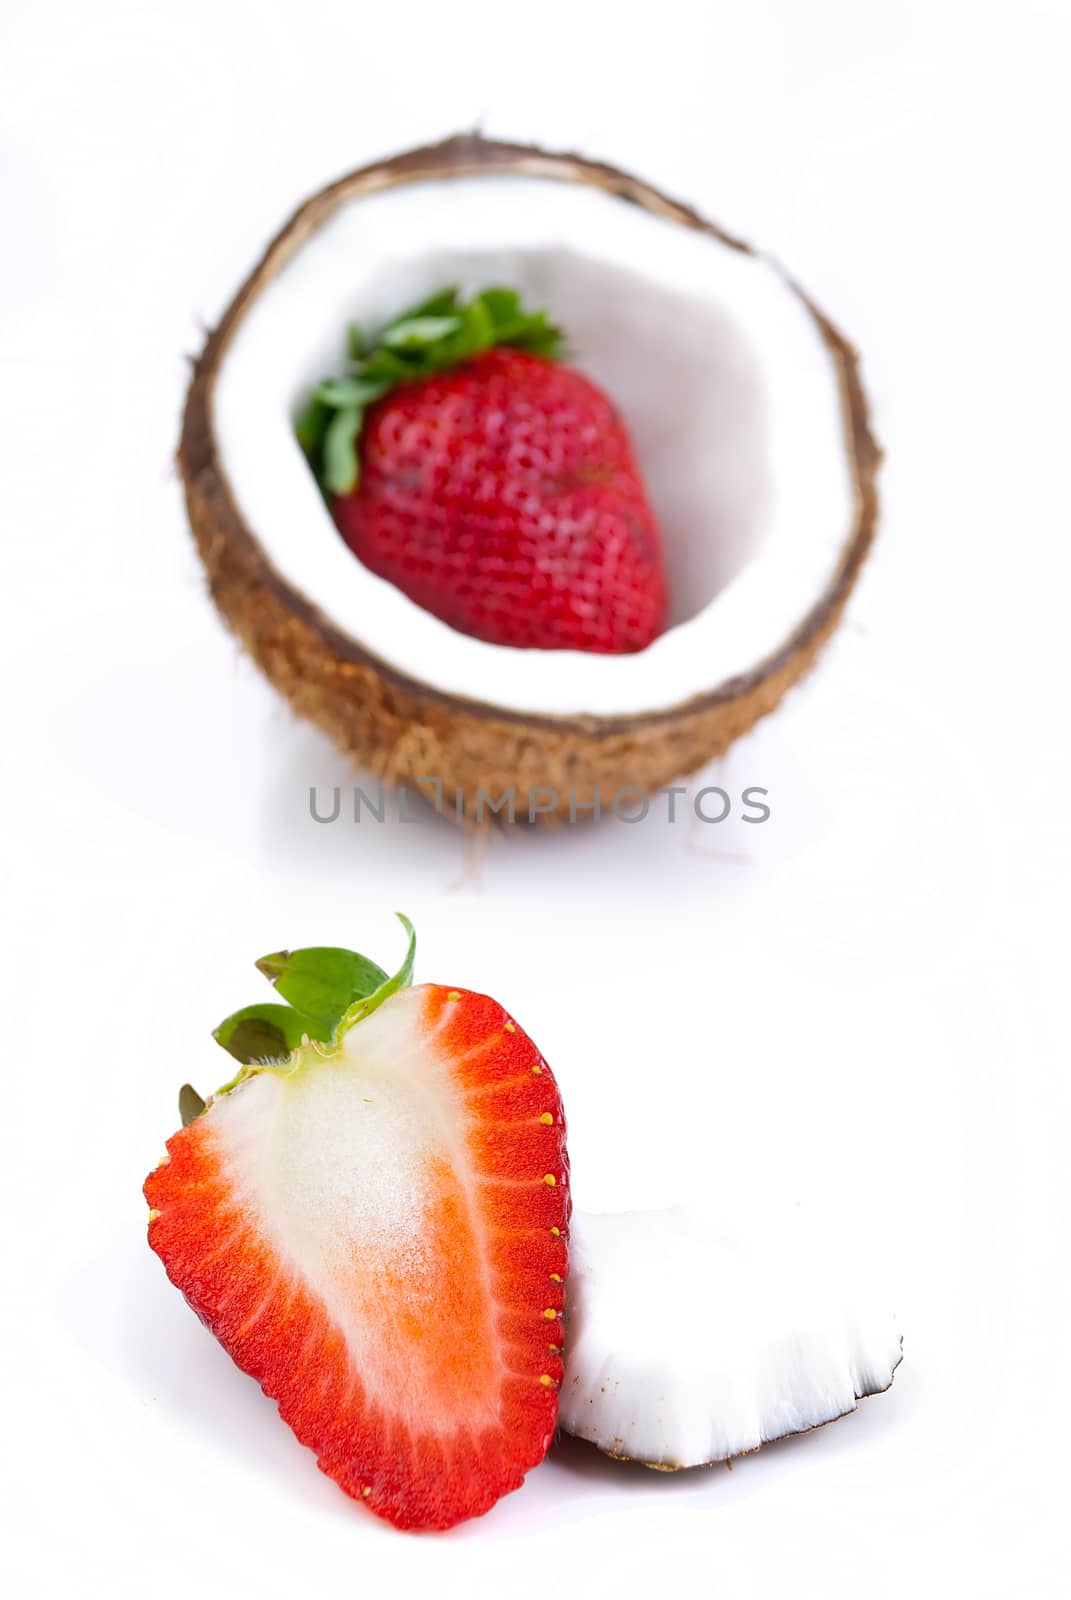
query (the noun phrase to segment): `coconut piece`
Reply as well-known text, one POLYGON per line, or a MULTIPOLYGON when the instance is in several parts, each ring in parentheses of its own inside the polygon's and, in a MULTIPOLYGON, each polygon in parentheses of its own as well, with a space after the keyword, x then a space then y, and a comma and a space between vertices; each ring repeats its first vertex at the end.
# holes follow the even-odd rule
POLYGON ((669 1470, 728 1460, 771 1441, 817 1427, 855 1410, 859 1399, 888 1389, 903 1352, 895 1321, 885 1308, 845 1282, 852 1272, 795 1217, 774 1227, 739 1227, 729 1235, 699 1213, 682 1208, 614 1214, 574 1214, 565 1330, 566 1366, 561 1395, 560 1426, 613 1456, 669 1470))
POLYGON ((775 706, 831 633, 874 535, 878 455, 852 349, 779 269, 688 209, 628 175, 599 164, 466 135, 353 173, 308 200, 276 237, 206 343, 189 390, 179 456, 190 520, 219 608, 274 684, 368 770, 395 783, 434 777, 473 814, 479 786, 494 795, 515 786, 522 814, 535 787, 559 793, 540 821, 568 816, 571 802, 633 785, 649 790, 701 766, 775 706), (407 303, 449 282, 471 293, 491 282, 508 282, 566 326, 575 360, 610 392, 629 424, 662 528, 674 606, 673 625, 648 649, 630 657, 506 649, 456 632, 359 564, 341 541, 293 435, 293 420, 310 386, 336 364, 346 323, 377 327, 407 303))

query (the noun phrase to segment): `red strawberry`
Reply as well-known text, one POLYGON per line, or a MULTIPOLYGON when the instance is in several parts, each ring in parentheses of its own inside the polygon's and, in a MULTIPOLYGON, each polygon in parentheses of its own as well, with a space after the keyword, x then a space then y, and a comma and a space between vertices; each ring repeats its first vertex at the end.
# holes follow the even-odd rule
POLYGON ((624 423, 607 396, 583 373, 547 358, 559 335, 541 317, 524 313, 512 291, 489 290, 462 308, 451 290, 390 325, 378 350, 355 361, 353 377, 322 386, 302 427, 313 457, 321 450, 321 472, 340 531, 363 563, 451 626, 492 643, 522 647, 618 653, 644 649, 664 628, 667 602, 660 536, 624 423))
POLYGON ((402 1528, 444 1529, 487 1510, 543 1458, 554 1433, 562 1368, 560 1327, 566 1270, 569 1199, 563 1111, 553 1076, 529 1039, 491 998, 435 985, 401 990, 407 970, 355 1000, 332 1028, 324 1023, 334 1003, 322 1003, 324 958, 362 962, 345 951, 312 951, 265 959, 282 993, 310 1007, 305 1011, 267 1005, 236 1014, 216 1035, 241 1054, 243 1042, 271 1049, 270 1036, 307 1035, 279 1065, 250 1065, 169 1143, 167 1158, 146 1181, 150 1243, 189 1303, 233 1357, 278 1403, 281 1414, 342 1489, 402 1528), (308 1027, 330 1039, 309 1042, 308 1027))

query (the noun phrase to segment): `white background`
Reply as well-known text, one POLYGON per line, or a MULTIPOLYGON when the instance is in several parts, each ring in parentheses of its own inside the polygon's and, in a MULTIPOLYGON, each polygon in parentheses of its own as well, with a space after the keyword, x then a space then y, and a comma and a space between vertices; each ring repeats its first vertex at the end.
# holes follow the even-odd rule
POLYGON ((1033 3, 596 5, 143 4, 5 1, 0 9, 0 519, 3 529, 5 1059, 0 1174, 4 1187, 2 1555, 12 1595, 175 1596, 651 1594, 1054 1597, 1066 1590, 1067 1270, 1066 737, 1068 334, 1066 7, 1033 3), (719 768, 728 787, 768 786, 774 815, 764 828, 635 826, 505 839, 478 856, 448 826, 318 827, 307 816, 308 785, 350 781, 330 748, 272 696, 216 621, 190 546, 171 462, 188 355, 274 227, 304 194, 351 165, 482 120, 488 132, 574 147, 639 171, 780 256, 860 344, 887 458, 881 543, 820 671, 719 768), (566 1095, 578 1203, 623 1206, 704 1193, 826 1205, 885 1281, 906 1339, 895 1387, 835 1426, 724 1468, 667 1479, 566 1444, 488 1517, 445 1538, 405 1538, 344 1499, 182 1304, 146 1246, 140 1183, 174 1126, 177 1083, 214 1087, 223 1069, 208 1029, 260 990, 251 959, 282 944, 345 942, 387 961, 401 948, 393 908, 417 921, 420 976, 490 990, 517 1013, 555 1065, 566 1095))

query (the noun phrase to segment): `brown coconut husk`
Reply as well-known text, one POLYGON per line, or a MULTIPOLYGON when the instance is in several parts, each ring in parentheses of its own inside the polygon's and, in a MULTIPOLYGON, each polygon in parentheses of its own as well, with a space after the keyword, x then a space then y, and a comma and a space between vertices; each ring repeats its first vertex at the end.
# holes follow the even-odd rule
POLYGON ((537 816, 542 824, 566 820, 574 810, 598 793, 605 807, 622 788, 654 791, 701 768, 776 707, 787 690, 811 667, 836 625, 874 537, 878 506, 875 484, 881 453, 872 434, 855 350, 801 290, 788 283, 815 319, 838 373, 843 392, 846 442, 856 484, 856 520, 837 571, 818 600, 779 649, 748 672, 665 710, 630 717, 534 716, 447 694, 386 664, 342 632, 273 568, 233 500, 213 429, 213 389, 232 336, 254 299, 314 231, 344 203, 398 184, 482 174, 525 175, 588 184, 749 254, 751 248, 643 181, 602 163, 466 134, 356 170, 309 198, 281 229, 230 304, 196 360, 185 409, 178 459, 190 522, 217 608, 265 674, 298 713, 321 727, 360 768, 387 783, 417 787, 431 774, 442 781, 446 815, 454 815, 454 793, 461 792, 465 817, 478 816, 478 790, 494 799, 512 787, 517 793, 517 816, 526 815, 531 794, 557 790, 560 803, 537 816))

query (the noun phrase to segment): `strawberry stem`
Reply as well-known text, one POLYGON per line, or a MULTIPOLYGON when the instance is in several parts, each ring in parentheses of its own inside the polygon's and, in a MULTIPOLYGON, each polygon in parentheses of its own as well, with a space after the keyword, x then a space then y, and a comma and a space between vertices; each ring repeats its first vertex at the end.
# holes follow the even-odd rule
POLYGON ((415 959, 416 941, 415 931, 409 920, 401 913, 395 913, 409 936, 406 955, 398 971, 382 983, 371 994, 356 996, 338 1021, 335 1038, 340 1039, 357 1023, 364 1019, 394 993, 411 984, 415 959))
POLYGON ((295 424, 296 436, 325 494, 345 495, 355 491, 360 477, 359 441, 367 407, 393 389, 460 365, 483 351, 506 345, 551 359, 560 353, 563 336, 544 310, 526 311, 516 289, 490 286, 464 302, 457 286, 450 286, 400 314, 380 332, 377 343, 366 350, 359 329, 351 326, 347 340, 348 357, 346 375, 317 384, 295 424))

